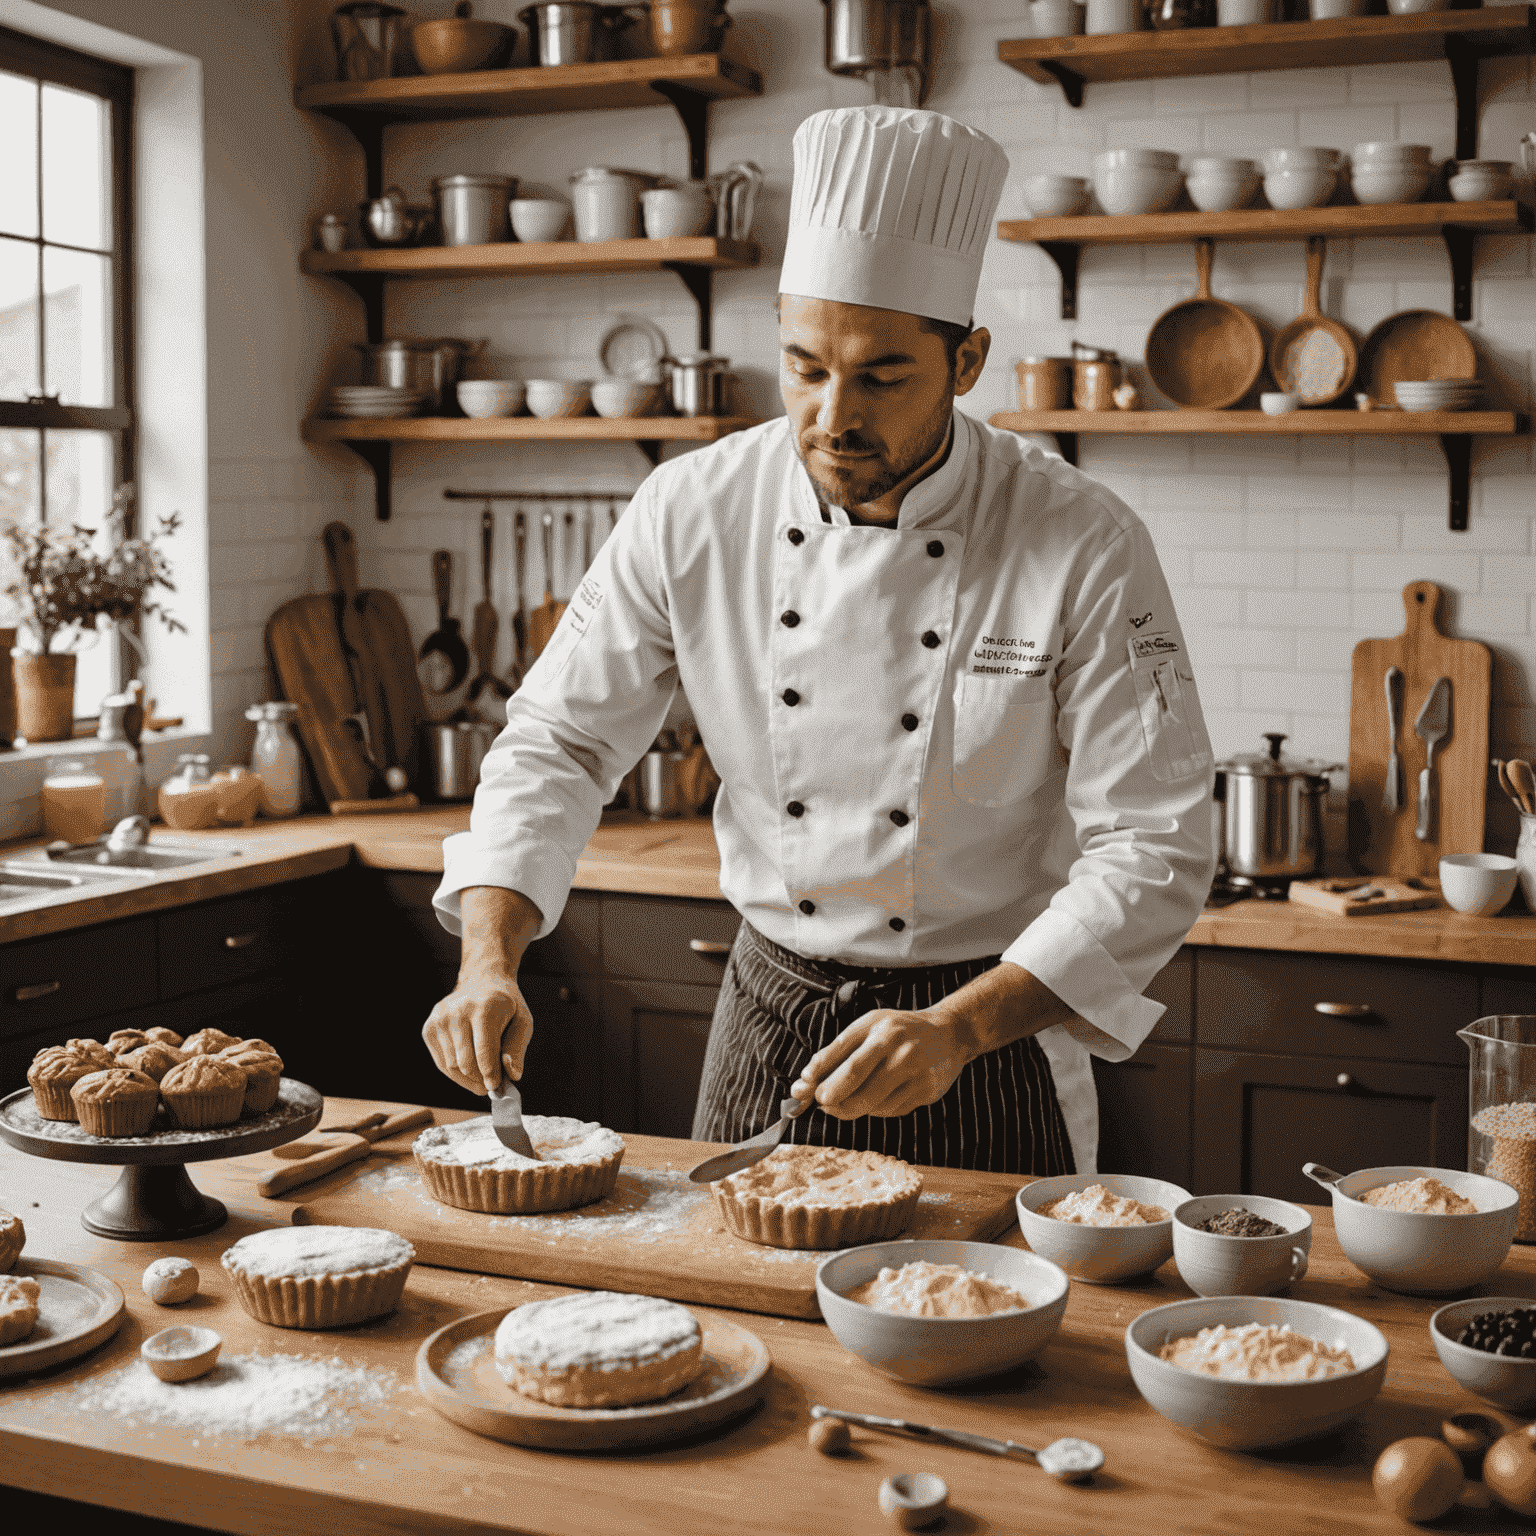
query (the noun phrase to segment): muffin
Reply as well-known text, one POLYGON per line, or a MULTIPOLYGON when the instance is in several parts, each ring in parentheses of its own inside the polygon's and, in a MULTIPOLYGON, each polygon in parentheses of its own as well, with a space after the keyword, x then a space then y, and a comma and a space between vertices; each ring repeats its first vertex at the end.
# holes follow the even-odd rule
POLYGON ((496 1214, 527 1214, 570 1209, 605 1199, 613 1192, 624 1153, 624 1141, 615 1133, 597 1124, 568 1117, 527 1115, 523 1123, 539 1157, 533 1161, 501 1145, 487 1116, 425 1130, 413 1144, 413 1153, 426 1190, 439 1202, 463 1209, 496 1214))
POLYGON ((171 1069, 161 1081, 160 1091, 173 1122, 180 1129, 200 1129, 230 1124, 239 1119, 245 1097, 246 1075, 241 1068, 220 1057, 194 1056, 171 1069))
POLYGON ((115 1064, 115 1056, 106 1046, 92 1038, 71 1038, 65 1042, 65 1048, 77 1051, 100 1063, 102 1070, 115 1064))
POLYGON ((37 1053, 28 1071, 27 1078, 32 1090, 38 1114, 44 1119, 56 1121, 76 1121, 77 1115, 70 1093, 76 1083, 90 1074, 116 1066, 116 1060, 95 1042, 83 1042, 95 1046, 95 1055, 69 1045, 45 1048, 37 1053))
POLYGON ((232 1047, 220 1053, 214 1060, 226 1061, 241 1069, 247 1075, 242 1113, 247 1114, 260 1114, 270 1110, 277 1101, 283 1067, 282 1059, 274 1052, 232 1047))
POLYGON ((182 1043, 180 1048, 189 1056, 215 1055, 230 1046, 242 1043, 238 1038, 216 1028, 204 1028, 187 1037, 182 1043))
POLYGON ((167 1045, 173 1048, 181 1048, 183 1044, 183 1037, 174 1031, 164 1027, 152 1027, 144 1032, 150 1041, 167 1045))
POLYGON ((415 1254, 410 1242, 387 1230, 333 1226, 281 1227, 246 1235, 223 1253, 221 1262, 234 1283, 240 1303, 254 1319, 277 1327, 318 1329, 348 1326, 388 1313, 398 1305, 415 1254))
POLYGON ((123 1066, 89 1073, 72 1086, 71 1095, 80 1125, 88 1134, 104 1137, 140 1136, 148 1132, 158 1107, 159 1091, 156 1081, 146 1074, 123 1066))
POLYGON ((107 1038, 106 1049, 116 1057, 120 1057, 129 1053, 150 1042, 148 1034, 144 1031, 131 1029, 115 1031, 107 1038))
POLYGON ((25 1246, 26 1236, 25 1229, 21 1219, 4 1210, 0 1210, 0 1273, 9 1272, 25 1246))
POLYGON ((234 1044, 224 1048, 219 1054, 231 1056, 243 1051, 255 1051, 272 1055, 279 1054, 270 1043, 260 1038, 251 1038, 238 1041, 234 1044))
POLYGON ((135 1049, 124 1053, 118 1058, 119 1064, 150 1076, 158 1083, 175 1066, 189 1059, 184 1052, 165 1044, 149 1041, 135 1049))

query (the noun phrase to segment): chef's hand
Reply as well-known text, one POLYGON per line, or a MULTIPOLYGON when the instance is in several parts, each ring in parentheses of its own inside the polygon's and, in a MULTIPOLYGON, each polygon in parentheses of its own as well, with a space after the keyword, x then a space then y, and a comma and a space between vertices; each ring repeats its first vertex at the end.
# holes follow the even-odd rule
POLYGON ((790 1090, 795 1099, 814 1099, 819 1107, 839 1119, 902 1116, 940 1099, 972 1057, 952 1014, 929 1010, 911 1012, 883 1009, 864 1014, 812 1057, 790 1090))

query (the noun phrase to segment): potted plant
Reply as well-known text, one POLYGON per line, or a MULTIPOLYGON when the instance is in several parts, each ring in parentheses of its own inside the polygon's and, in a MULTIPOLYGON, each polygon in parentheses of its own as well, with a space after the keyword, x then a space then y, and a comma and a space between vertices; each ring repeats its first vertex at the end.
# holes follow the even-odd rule
POLYGON ((4 530, 17 576, 4 592, 12 602, 22 641, 11 654, 16 693, 17 734, 30 742, 66 740, 73 736, 76 653, 86 632, 91 628, 121 626, 144 615, 156 615, 172 630, 184 629, 152 594, 156 588, 172 589, 169 564, 156 542, 181 526, 179 513, 162 519, 152 535, 127 537, 127 516, 134 494, 132 485, 122 485, 115 494, 109 519, 110 550, 104 554, 97 549, 95 530, 76 525, 57 529, 40 524, 14 525, 4 530))

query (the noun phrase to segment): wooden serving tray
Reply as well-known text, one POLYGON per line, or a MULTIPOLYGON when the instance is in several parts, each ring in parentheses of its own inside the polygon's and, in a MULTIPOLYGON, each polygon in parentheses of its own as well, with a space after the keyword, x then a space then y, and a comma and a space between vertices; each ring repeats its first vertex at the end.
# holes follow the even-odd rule
MULTIPOLYGON (((720 1146, 683 1140, 625 1135, 626 1154, 614 1196, 576 1211, 521 1217, 487 1215, 442 1205, 425 1192, 411 1157, 376 1157, 349 1165, 273 1204, 289 1204, 293 1223, 382 1227, 410 1240, 420 1264, 582 1287, 642 1293, 679 1301, 792 1317, 819 1317, 814 1276, 824 1253, 773 1249, 746 1242, 725 1230, 708 1187, 688 1184, 685 1172, 720 1146)), ((904 1238, 988 1241, 1015 1220, 1013 1198, 1024 1177, 923 1167, 924 1187, 916 1215, 904 1238)), ((438 1110, 438 1124, 471 1116, 438 1110)))

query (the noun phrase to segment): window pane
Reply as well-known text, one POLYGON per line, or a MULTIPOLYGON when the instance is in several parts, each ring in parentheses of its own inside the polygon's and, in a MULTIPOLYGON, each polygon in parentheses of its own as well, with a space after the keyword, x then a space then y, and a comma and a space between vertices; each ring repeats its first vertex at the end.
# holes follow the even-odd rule
POLYGON ((35 245, 0 237, 0 398, 19 401, 39 392, 37 317, 38 250, 35 245))
MULTIPOLYGON (((45 450, 48 524, 59 529, 75 523, 97 530, 96 548, 105 554, 110 548, 107 520, 115 477, 114 436, 109 433, 49 430, 46 435, 45 450)), ((75 711, 77 717, 97 715, 101 699, 116 690, 115 642, 110 633, 86 629, 80 635, 77 644, 75 711)))
POLYGON ((110 113, 108 103, 99 98, 51 84, 42 85, 42 114, 43 236, 48 241, 106 249, 110 247, 110 113))
POLYGON ((113 404, 113 356, 110 258, 45 247, 43 262, 45 309, 45 394, 58 394, 64 404, 104 406, 113 404))
POLYGON ((0 71, 0 145, 6 146, 0 157, 0 229, 24 236, 37 236, 37 82, 0 71))
MULTIPOLYGON (((39 433, 31 430, 0 429, 0 532, 14 524, 35 521, 39 515, 40 502, 39 433)), ((9 626, 15 622, 15 606, 3 591, 16 580, 16 570, 8 543, 0 539, 0 622, 9 626)))

